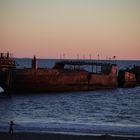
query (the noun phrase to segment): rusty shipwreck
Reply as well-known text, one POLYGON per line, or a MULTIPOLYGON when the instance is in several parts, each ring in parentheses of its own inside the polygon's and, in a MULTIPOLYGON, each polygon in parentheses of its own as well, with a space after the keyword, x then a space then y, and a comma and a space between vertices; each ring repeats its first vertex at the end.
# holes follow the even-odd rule
POLYGON ((32 68, 26 68, 20 69, 16 68, 16 65, 14 60, 10 58, 8 52, 6 57, 2 54, 1 53, 0 62, 0 85, 5 91, 10 92, 25 92, 23 93, 30 92, 57 92, 78 91, 85 91, 98 89, 115 88, 117 87, 117 66, 116 64, 104 63, 100 63, 92 61, 72 61, 68 60, 57 62, 54 67, 50 69, 46 68, 38 68, 37 66, 37 62, 36 57, 33 58, 32 63, 32 68), (89 71, 84 69, 83 66, 85 67, 89 67, 92 69, 89 71))

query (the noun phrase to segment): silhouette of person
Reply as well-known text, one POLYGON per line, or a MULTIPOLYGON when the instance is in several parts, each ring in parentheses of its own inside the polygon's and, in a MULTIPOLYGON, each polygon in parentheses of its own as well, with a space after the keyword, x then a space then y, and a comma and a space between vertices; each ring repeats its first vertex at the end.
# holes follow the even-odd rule
POLYGON ((9 132, 11 134, 13 134, 13 128, 14 122, 12 121, 10 121, 10 125, 9 132))

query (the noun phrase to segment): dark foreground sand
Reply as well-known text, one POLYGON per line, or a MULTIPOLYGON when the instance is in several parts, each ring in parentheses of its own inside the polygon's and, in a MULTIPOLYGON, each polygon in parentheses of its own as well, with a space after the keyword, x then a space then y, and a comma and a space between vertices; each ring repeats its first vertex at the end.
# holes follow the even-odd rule
POLYGON ((0 132, 0 140, 140 140, 140 137, 126 137, 114 136, 104 135, 100 136, 96 136, 82 135, 83 136, 79 135, 63 134, 46 133, 36 133, 28 132, 30 133, 24 132, 19 132, 12 134, 11 134, 4 132, 0 132))

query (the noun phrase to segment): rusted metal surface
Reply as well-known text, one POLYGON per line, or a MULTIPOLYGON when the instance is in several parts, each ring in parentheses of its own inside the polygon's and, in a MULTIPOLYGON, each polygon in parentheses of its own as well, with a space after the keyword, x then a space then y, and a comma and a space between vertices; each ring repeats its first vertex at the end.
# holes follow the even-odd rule
POLYGON ((136 85, 137 84, 135 75, 132 70, 127 69, 125 70, 120 70, 118 76, 118 81, 119 87, 135 87, 136 85))
POLYGON ((100 63, 95 62, 75 61, 65 61, 56 63, 55 67, 51 69, 49 69, 37 68, 37 62, 36 57, 33 58, 32 63, 32 68, 30 69, 12 69, 10 68, 15 68, 15 61, 9 57, 9 56, 8 52, 6 56, 2 54, 0 59, 2 68, 7 68, 7 70, 5 71, 1 71, 1 76, 5 82, 1 82, 3 86, 5 89, 9 89, 10 87, 10 91, 17 91, 22 92, 20 91, 33 92, 52 92, 71 91, 75 91, 92 90, 97 89, 112 88, 116 88, 117 86, 117 66, 112 64, 100 63), (85 70, 81 70, 80 67, 82 65, 89 65, 98 67, 96 68, 97 70, 100 65, 100 71, 93 72, 89 72, 85 70), (74 69, 65 69, 64 66, 67 65, 73 65, 74 69), (78 65, 78 69, 74 68, 78 65))
POLYGON ((117 68, 118 67, 112 67, 111 72, 108 74, 98 74, 90 73, 86 71, 69 70, 51 69, 31 69, 15 70, 14 74, 13 85, 13 90, 25 91, 34 92, 52 92, 71 91, 75 91, 92 90, 99 89, 112 88, 116 88, 117 86, 117 72, 116 74, 117 68), (116 70, 114 73, 115 68, 116 68, 116 70))

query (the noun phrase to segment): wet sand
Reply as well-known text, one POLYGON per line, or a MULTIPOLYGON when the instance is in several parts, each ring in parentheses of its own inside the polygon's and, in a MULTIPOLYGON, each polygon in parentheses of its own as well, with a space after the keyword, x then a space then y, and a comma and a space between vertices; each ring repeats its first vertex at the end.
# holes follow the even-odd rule
POLYGON ((81 135, 64 134, 60 134, 48 133, 43 133, 27 132, 29 133, 25 132, 18 132, 11 134, 4 132, 0 132, 0 140, 33 140, 31 139, 36 140, 140 140, 140 137, 134 137, 118 136, 102 135, 101 136, 81 135))

